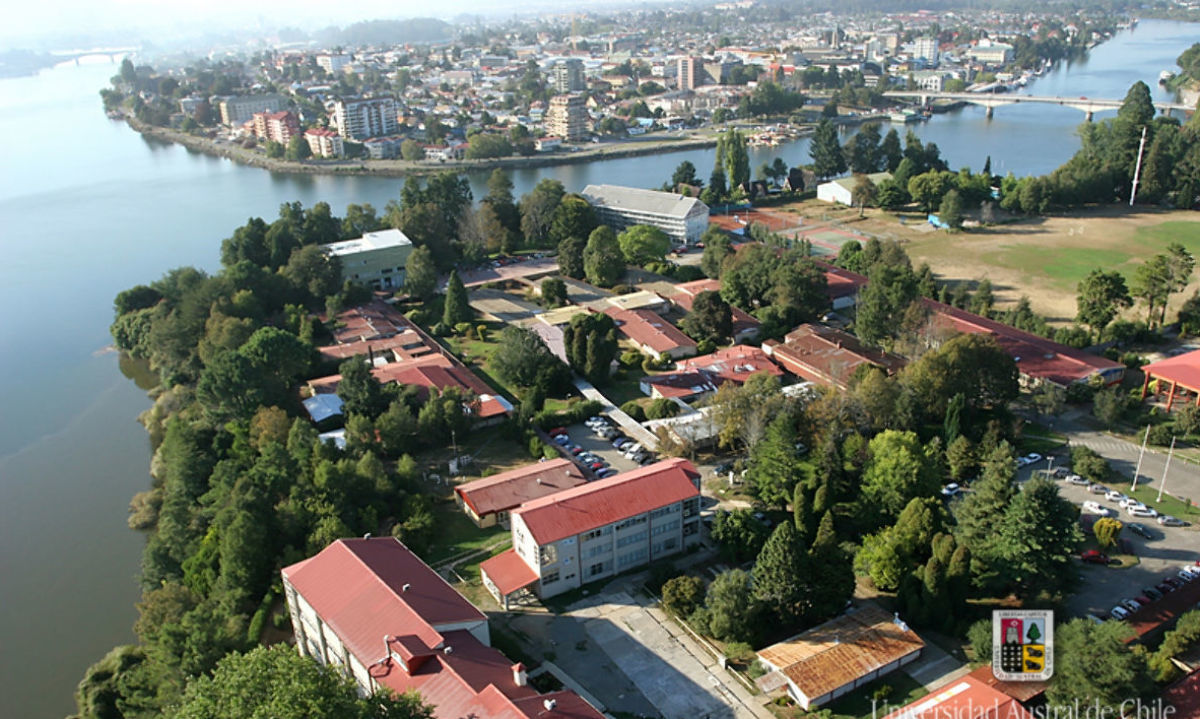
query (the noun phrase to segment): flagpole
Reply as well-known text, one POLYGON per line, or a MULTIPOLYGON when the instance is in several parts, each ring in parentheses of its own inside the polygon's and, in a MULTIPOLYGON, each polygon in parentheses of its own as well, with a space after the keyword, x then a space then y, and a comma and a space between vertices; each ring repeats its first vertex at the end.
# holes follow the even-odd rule
POLYGON ((1147 425, 1146 433, 1145 433, 1138 460, 1130 489, 1131 494, 1136 489, 1137 481, 1145 451, 1150 429, 1150 425, 1147 425))

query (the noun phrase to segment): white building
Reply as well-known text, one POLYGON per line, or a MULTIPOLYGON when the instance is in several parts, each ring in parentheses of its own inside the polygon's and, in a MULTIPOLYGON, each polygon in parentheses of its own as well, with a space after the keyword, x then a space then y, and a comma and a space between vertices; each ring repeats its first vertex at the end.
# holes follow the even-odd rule
POLYGON ((253 119, 254 113, 271 113, 283 110, 286 106, 286 101, 282 96, 273 94, 265 95, 235 96, 220 99, 218 107, 222 124, 233 127, 238 127, 253 119))
POLYGON ((1014 46, 1004 43, 996 42, 983 38, 976 46, 969 48, 966 53, 968 57, 978 62, 994 65, 1006 65, 1012 61, 1014 56, 1014 46))
POLYGON ((339 158, 344 156, 344 142, 341 136, 333 130, 315 128, 305 131, 304 137, 308 143, 313 156, 323 158, 339 158))
MULTIPOLYGON (((857 200, 854 193, 859 180, 859 176, 849 176, 817 185, 817 199, 824 201, 837 203, 849 206, 857 205, 857 200)), ((892 178, 888 171, 866 175, 876 186, 884 180, 892 178)))
POLYGON ((386 96, 369 99, 360 99, 338 100, 335 106, 334 117, 340 135, 346 139, 359 140, 398 134, 399 129, 397 114, 397 106, 394 98, 386 96))
POLYGON ((480 564, 483 585, 507 608, 510 597, 528 589, 544 599, 682 551, 685 547, 700 541, 699 514, 700 474, 688 460, 675 458, 572 488, 524 504, 510 512, 513 548, 480 564))
POLYGON ((352 59, 350 55, 346 54, 321 54, 316 57, 317 64, 327 73, 332 75, 341 72, 351 63, 352 59))
POLYGON ((657 227, 670 236, 675 243, 692 244, 698 241, 707 228, 709 220, 709 207, 699 200, 673 193, 609 185, 588 185, 580 194, 595 208, 599 221, 619 231, 634 225, 648 225, 657 227))
POLYGON ((413 249, 412 243, 403 232, 396 228, 366 233, 360 238, 321 245, 326 254, 340 258, 343 280, 362 284, 378 290, 398 289, 404 286, 406 262, 413 249))

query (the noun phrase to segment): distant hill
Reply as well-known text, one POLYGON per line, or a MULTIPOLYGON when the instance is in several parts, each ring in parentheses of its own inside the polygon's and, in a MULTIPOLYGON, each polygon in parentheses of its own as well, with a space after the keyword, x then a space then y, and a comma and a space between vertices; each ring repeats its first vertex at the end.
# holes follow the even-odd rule
POLYGON ((403 20, 377 20, 358 22, 343 28, 329 27, 313 35, 322 45, 354 47, 364 45, 387 45, 401 43, 430 43, 446 41, 453 37, 452 26, 444 21, 432 18, 415 18, 403 20))
POLYGON ((23 76, 36 74, 39 70, 56 65, 60 60, 48 54, 25 50, 12 50, 0 52, 0 77, 6 78, 23 76))

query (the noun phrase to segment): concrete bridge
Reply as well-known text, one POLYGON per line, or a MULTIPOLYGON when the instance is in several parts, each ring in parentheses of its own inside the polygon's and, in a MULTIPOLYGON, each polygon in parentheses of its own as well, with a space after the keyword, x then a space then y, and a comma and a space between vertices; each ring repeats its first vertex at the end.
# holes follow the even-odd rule
MULTIPOLYGON (((936 99, 945 99, 985 106, 987 118, 992 118, 995 106, 1029 103, 1049 104, 1070 107, 1083 111, 1088 121, 1092 120, 1095 111, 1116 110, 1121 107, 1123 100, 1081 97, 1040 96, 1013 94, 974 93, 970 92, 935 92, 924 90, 915 91, 889 91, 882 94, 886 97, 903 98, 917 98, 920 104, 925 105, 936 99)), ((1196 108, 1180 103, 1155 102, 1154 107, 1166 116, 1170 116, 1173 111, 1191 112, 1196 108)))
POLYGON ((141 47, 128 46, 130 47, 113 47, 86 49, 61 50, 51 51, 50 55, 62 61, 74 60, 77 65, 81 58, 92 56, 106 56, 113 63, 122 56, 139 52, 141 47))

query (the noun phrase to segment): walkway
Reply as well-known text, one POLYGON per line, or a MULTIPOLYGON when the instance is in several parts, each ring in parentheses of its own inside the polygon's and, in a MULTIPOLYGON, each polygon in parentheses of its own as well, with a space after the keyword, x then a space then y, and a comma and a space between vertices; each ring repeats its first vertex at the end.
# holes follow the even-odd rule
POLYGON ((656 450, 658 445, 657 436, 650 432, 630 416, 616 406, 596 388, 584 379, 577 377, 573 380, 576 387, 586 399, 596 401, 603 405, 606 413, 625 430, 626 434, 638 442, 644 447, 651 450, 656 450))

